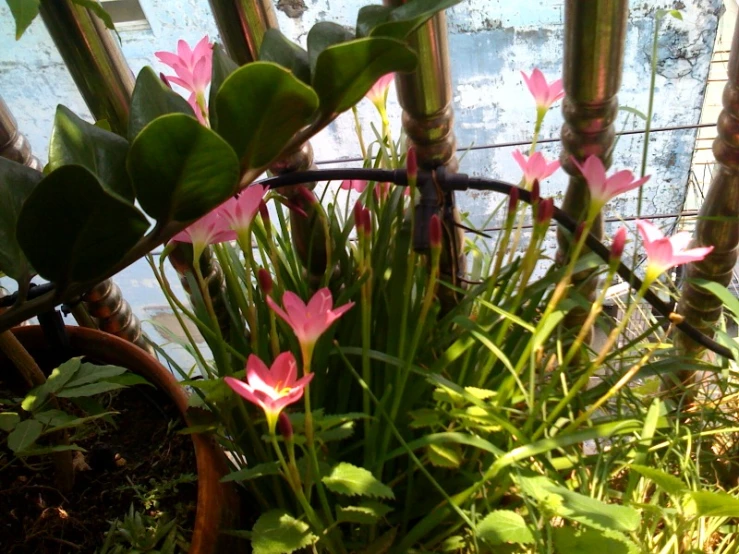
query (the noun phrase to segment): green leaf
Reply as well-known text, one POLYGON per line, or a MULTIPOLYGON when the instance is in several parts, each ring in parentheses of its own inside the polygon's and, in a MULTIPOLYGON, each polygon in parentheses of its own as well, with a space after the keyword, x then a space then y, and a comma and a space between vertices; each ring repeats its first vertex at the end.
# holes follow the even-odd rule
POLYGON ((30 279, 31 268, 17 241, 16 230, 19 216, 23 204, 43 177, 41 173, 22 165, 0 157, 0 271, 20 283, 25 283, 30 279))
POLYGON ((453 6, 461 2, 463 0, 412 0, 391 11, 387 20, 376 25, 370 32, 370 36, 383 36, 402 40, 418 29, 432 17, 437 13, 453 6))
POLYGON ((623 111, 634 115, 645 121, 647 120, 647 118, 646 114, 645 114, 639 110, 631 107, 625 106, 619 106, 619 111, 623 111))
POLYGON ((411 419, 410 428, 416 429, 426 427, 431 427, 441 424, 440 413, 433 409, 421 409, 409 412, 411 419))
POLYGON ((260 50, 259 57, 260 61, 267 62, 273 62, 289 70, 299 79, 310 86, 311 80, 311 68, 307 52, 299 46, 291 41, 286 37, 277 29, 268 29, 265 34, 260 50))
POLYGON ((62 430, 81 426, 98 419, 104 419, 109 416, 118 414, 119 412, 111 411, 79 418, 73 416, 69 419, 61 421, 57 421, 56 424, 49 427, 44 430, 43 434, 53 433, 62 430))
POLYGON ((218 123, 217 112, 213 108, 216 104, 216 100, 217 94, 225 80, 234 72, 239 68, 238 64, 231 59, 225 52, 221 45, 214 43, 213 48, 212 70, 211 85, 209 95, 209 120, 212 129, 218 131, 218 123))
POLYGON ((327 48, 331 46, 347 42, 355 38, 353 34, 344 27, 338 24, 330 22, 319 22, 312 27, 307 38, 307 46, 308 50, 307 54, 309 61, 311 74, 315 74, 316 65, 319 55, 327 48))
POLYGON ((311 532, 308 524, 299 520, 282 510, 271 510, 261 515, 252 529, 252 548, 254 554, 288 554, 317 542, 318 537, 311 532))
POLYGON ((110 365, 96 365, 89 363, 85 363, 80 366, 78 371, 73 380, 67 383, 68 388, 74 387, 103 380, 107 380, 112 377, 120 376, 128 370, 122 367, 110 365))
POLYGON ((322 479, 322 481, 328 489, 335 493, 352 496, 361 495, 373 497, 378 497, 394 499, 394 493, 389 487, 378 480, 368 470, 342 462, 337 465, 332 469, 330 474, 322 479))
POLYGON ((39 12, 40 0, 6 0, 16 24, 16 40, 19 40, 26 30, 37 16, 39 12))
POLYGON ((478 536, 489 544, 495 546, 506 544, 530 544, 535 542, 534 536, 522 516, 515 512, 507 510, 498 510, 490 513, 478 524, 476 532, 478 536))
MULTIPOLYGON (((191 221, 199 218, 223 202, 235 191, 239 176, 238 160, 229 145, 213 131, 203 126, 193 118, 182 114, 169 114, 161 117, 152 122, 139 134, 131 145, 128 161, 128 167, 139 202, 144 210, 161 224, 171 221, 191 221)), ((242 132, 246 136, 252 133, 242 132)))
POLYGON ((230 473, 221 479, 221 482, 242 481, 246 481, 264 476, 277 475, 280 473, 280 464, 276 461, 268 462, 249 467, 230 473))
POLYGON ((289 71, 275 64, 266 62, 255 62, 242 67, 227 78, 217 95, 215 107, 219 123, 219 132, 234 149, 241 162, 242 169, 258 169, 266 166, 278 156, 293 136, 309 123, 319 103, 314 90, 302 82, 289 71))
POLYGON ((77 373, 81 366, 81 359, 78 357, 69 360, 53 370, 44 385, 46 392, 51 393, 56 393, 62 389, 77 373))
POLYGON ((131 202, 134 198, 133 190, 126 169, 126 161, 129 145, 125 139, 116 134, 84 121, 63 105, 58 105, 49 146, 49 167, 51 171, 65 165, 77 164, 84 167, 94 174, 106 189, 131 202))
POLYGON ((739 316, 739 300, 725 287, 719 283, 701 279, 693 279, 689 282, 715 295, 723 304, 730 311, 737 316, 739 316))
POLYGON ((0 430, 10 433, 17 425, 20 421, 20 418, 18 414, 13 412, 4 412, 0 414, 0 430))
POLYGON ((631 541, 619 532, 594 529, 586 529, 576 530, 570 527, 553 528, 553 536, 556 554, 638 554, 642 551, 631 541))
POLYGON ((42 180, 27 199, 21 211, 18 224, 18 240, 30 262, 42 277, 57 283, 92 280, 103 275, 122 259, 144 234, 149 226, 147 219, 134 206, 119 198, 108 193, 93 174, 83 167, 74 165, 58 168, 42 180))
POLYGON ((180 113, 195 117, 194 111, 188 102, 181 96, 167 86, 157 75, 152 68, 146 66, 139 72, 132 95, 128 126, 128 136, 131 141, 151 122, 161 116, 174 113, 180 113))
POLYGON ((739 500, 733 496, 724 492, 702 491, 691 491, 684 496, 682 502, 684 511, 687 516, 699 517, 729 517, 734 518, 739 517, 739 500))
POLYGON ((101 19, 107 28, 111 30, 116 31, 114 23, 110 15, 97 0, 71 0, 76 4, 88 9, 101 19))
POLYGON ((454 448, 437 444, 429 444, 427 448, 427 455, 432 465, 439 467, 454 469, 459 467, 463 461, 459 452, 454 448))
POLYGON ((387 22, 393 9, 392 7, 377 5, 370 5, 361 7, 358 13, 356 28, 356 34, 358 38, 368 37, 373 29, 382 23, 387 22))
POLYGON ((18 452, 19 455, 26 456, 45 456, 53 453, 67 451, 76 451, 85 452, 85 449, 77 445, 71 444, 73 445, 61 445, 47 446, 31 448, 18 452))
POLYGON ((157 388, 153 384, 143 377, 132 373, 127 373, 114 377, 110 377, 105 380, 111 383, 115 383, 126 386, 145 385, 153 388, 157 388))
POLYGON ((661 470, 637 464, 631 464, 629 468, 651 481, 670 495, 680 497, 689 489, 680 479, 661 470))
POLYGON ((7 442, 9 448, 16 454, 20 453, 25 449, 34 444, 41 434, 42 428, 42 424, 34 419, 28 419, 19 423, 12 432, 8 435, 7 442))
POLYGON ((376 523, 383 517, 392 510, 392 508, 379 502, 373 501, 366 501, 357 506, 337 506, 336 511, 336 518, 338 523, 344 522, 362 524, 367 524, 372 525, 376 523))
POLYGON ((40 422, 47 427, 51 427, 64 424, 74 420, 76 417, 61 410, 57 409, 50 409, 34 414, 34 419, 40 422))
POLYGON ((409 72, 415 69, 417 62, 416 55, 402 42, 393 39, 381 37, 360 39, 328 47, 318 57, 313 78, 314 87, 320 100, 320 111, 325 116, 333 116, 350 108, 362 99, 380 77, 393 72, 409 72))
POLYGON ((45 384, 33 388, 25 397, 21 404, 22 409, 28 412, 31 412, 35 410, 45 402, 48 397, 48 390, 47 392, 45 384))
POLYGON ((103 382, 97 382, 73 388, 65 388, 56 395, 59 397, 68 398, 72 398, 92 396, 124 388, 126 386, 115 383, 103 382))

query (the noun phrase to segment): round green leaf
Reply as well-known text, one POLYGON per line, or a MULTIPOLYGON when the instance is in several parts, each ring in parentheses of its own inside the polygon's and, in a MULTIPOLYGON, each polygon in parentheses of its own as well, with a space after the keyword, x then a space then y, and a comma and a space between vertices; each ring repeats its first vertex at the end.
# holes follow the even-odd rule
POLYGON ((334 45, 344 43, 355 38, 353 34, 341 25, 331 22, 319 22, 312 27, 308 35, 307 40, 308 55, 311 72, 314 72, 319 55, 327 48, 334 45))
POLYGON ((238 183, 239 173, 238 161, 231 147, 213 131, 203 126, 191 117, 183 114, 171 114, 156 119, 141 132, 131 145, 128 161, 128 168, 139 203, 146 212, 161 224, 172 220, 181 221, 195 220, 223 202, 233 193, 238 183))
POLYGON ((136 243, 145 233, 149 225, 147 219, 136 208, 119 197, 108 193, 95 176, 82 166, 72 165, 61 167, 48 175, 37 185, 24 204, 19 217, 17 231, 18 241, 29 260, 41 276, 51 281, 64 284, 71 282, 91 280, 102 275, 116 264, 136 243))
POLYGON ((242 67, 227 78, 217 95, 215 107, 219 123, 219 132, 235 150, 241 161, 242 169, 258 169, 266 166, 280 154, 285 146, 295 134, 309 123, 318 106, 318 99, 314 90, 302 82, 288 70, 275 64, 266 62, 253 62, 242 67))
POLYGON ((386 22, 380 22, 378 16, 374 22, 378 24, 369 32, 370 36, 385 36, 399 39, 403 39, 416 30, 437 13, 458 4, 462 0, 412 0, 395 8, 389 13, 386 22))
POLYGON ((181 113, 195 117, 194 111, 188 102, 181 96, 165 85, 151 67, 145 67, 139 72, 132 96, 128 127, 128 136, 131 141, 152 121, 161 116, 173 113, 181 113))
POLYGON ((311 75, 308 54, 305 50, 285 37, 278 29, 268 29, 264 36, 259 55, 260 61, 267 62, 273 62, 292 71, 294 75, 306 84, 310 84, 310 79, 311 75))
POLYGON ((417 63, 417 56, 402 42, 394 39, 378 37, 359 39, 328 47, 319 54, 313 79, 313 85, 320 99, 320 111, 327 116, 332 116, 350 108, 362 99, 379 78, 389 73, 413 71, 417 63))
MULTIPOLYGON (((213 44, 212 71, 208 105, 215 106, 215 101, 217 94, 226 78, 232 73, 236 71, 239 67, 225 52, 219 44, 213 44)), ((209 117, 211 128, 217 131, 218 127, 217 113, 213 108, 209 112, 209 117)))

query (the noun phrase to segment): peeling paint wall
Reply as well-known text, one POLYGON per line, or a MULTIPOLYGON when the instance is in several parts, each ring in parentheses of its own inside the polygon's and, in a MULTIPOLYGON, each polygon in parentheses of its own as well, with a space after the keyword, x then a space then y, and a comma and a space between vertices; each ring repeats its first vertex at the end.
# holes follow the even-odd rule
MULTIPOLYGON (((468 0, 448 11, 457 135, 459 148, 530 139, 536 112, 519 73, 537 67, 553 78, 561 73, 564 4, 562 0, 468 0)), ((684 21, 666 20, 660 33, 654 127, 680 126, 698 123, 722 0, 644 0, 632 2, 627 39, 623 83, 619 97, 622 105, 647 112, 652 42, 656 9, 680 8, 684 21)), ((36 21, 19 43, 15 42, 11 16, 4 2, 0 4, 0 93, 14 112, 22 131, 28 136, 37 155, 44 161, 56 103, 63 103, 82 116, 89 115, 41 21, 36 21)), ((151 24, 151 31, 122 31, 123 49, 135 73, 146 63, 164 71, 153 56, 156 50, 173 50, 179 37, 192 43, 206 34, 218 38, 207 0, 139 0, 151 24)), ((682 206, 696 134, 694 130, 654 133, 651 137, 647 172, 654 175, 644 189, 643 214, 676 213, 682 206)), ((283 33, 304 45, 309 28, 318 20, 331 20, 351 27, 364 0, 276 0, 277 14, 283 33)), ((461 163, 462 171, 516 182, 521 175, 509 148, 468 152, 461 163)), ((358 152, 351 115, 345 115, 313 142, 317 161, 356 156, 358 152)), ((460 206, 474 226, 483 224, 500 199, 492 195, 459 195, 460 206)), ((621 137, 614 159, 614 167, 640 170, 643 135, 621 137)), ((607 214, 628 216, 636 214, 636 195, 614 201, 607 214)), ((553 109, 545 121, 541 138, 558 138, 562 119, 558 109, 553 109)), ((561 171, 543 185, 542 193, 561 198, 567 183, 561 171)), ((643 128, 643 122, 623 111, 617 124, 619 128, 643 128)), ((371 105, 364 101, 359 108, 369 137, 369 121, 378 121, 371 105)), ((391 93, 392 128, 396 137, 400 131, 400 111, 391 93)), ((549 158, 560 155, 557 142, 543 145, 543 150, 549 158)))

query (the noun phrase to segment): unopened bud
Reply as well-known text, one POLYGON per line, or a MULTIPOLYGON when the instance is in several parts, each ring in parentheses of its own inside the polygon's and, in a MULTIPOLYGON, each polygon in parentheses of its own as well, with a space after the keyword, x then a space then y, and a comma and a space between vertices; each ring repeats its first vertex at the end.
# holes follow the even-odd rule
POLYGON ((417 155, 415 146, 411 146, 408 150, 406 162, 408 182, 409 186, 415 186, 418 175, 418 168, 417 155))
POLYGON ((318 203, 318 201, 313 191, 303 186, 298 186, 297 189, 299 196, 303 199, 307 206, 311 206, 318 203))
POLYGON ((263 268, 259 268, 257 275, 258 280, 261 290, 267 295, 271 295, 273 287, 273 281, 271 275, 267 270, 263 268))
POLYGON ((167 87, 171 89, 172 88, 170 83, 166 76, 162 73, 160 73, 160 78, 167 87))
POLYGON ((370 237, 372 230, 372 219, 370 210, 365 207, 362 211, 362 229, 366 237, 370 237))
POLYGON ((541 225, 548 225, 553 216, 554 212, 554 203, 552 198, 547 198, 541 200, 538 205, 536 216, 537 223, 541 225))
POLYGON ((578 224, 575 231, 574 238, 575 241, 578 242, 581 240, 583 233, 585 229, 585 223, 586 222, 582 221, 578 223, 578 224))
POLYGON ((361 203, 362 202, 357 201, 354 206, 353 210, 354 222, 357 233, 360 234, 363 230, 363 212, 364 208, 361 203))
POLYGON ((260 201, 259 211, 260 215, 265 226, 268 226, 270 219, 269 211, 267 205, 264 201, 260 201))
POLYGON ((540 187, 538 179, 535 179, 532 184, 531 193, 531 205, 534 206, 539 202, 540 198, 540 187))
POLYGON ((518 187, 513 187, 510 192, 509 196, 508 209, 508 213, 509 217, 515 214, 519 200, 520 195, 518 187))
POLYGON ((441 248, 442 235, 441 222, 439 217, 437 214, 433 214, 430 219, 429 228, 429 233, 430 245, 432 249, 436 248, 437 249, 441 248))
POLYGON ((280 412, 277 425, 280 435, 287 441, 291 440, 293 436, 293 429, 292 425, 288 416, 285 412, 280 412))
POLYGON ((611 247, 610 254, 610 260, 615 261, 620 260, 624 250, 626 241, 627 232, 626 227, 621 226, 614 235, 611 247))

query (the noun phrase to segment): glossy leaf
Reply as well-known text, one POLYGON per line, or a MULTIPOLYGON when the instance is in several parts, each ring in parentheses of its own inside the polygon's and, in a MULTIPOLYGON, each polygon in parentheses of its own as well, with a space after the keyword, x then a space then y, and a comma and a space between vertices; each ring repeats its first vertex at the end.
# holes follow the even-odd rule
POLYGON ((114 23, 110 14, 106 11, 98 0, 72 0, 73 3, 90 10, 98 17, 102 20, 106 27, 111 30, 116 31, 114 23))
POLYGON ((226 142, 213 131, 203 126, 194 118, 181 114, 171 114, 159 118, 147 126, 137 137, 131 145, 128 161, 128 168, 139 202, 144 210, 161 224, 171 221, 190 221, 200 217, 223 202, 234 192, 239 177, 238 162, 233 151, 226 142))
POLYGON ((28 419, 19 423, 8 436, 7 440, 8 448, 15 453, 19 453, 34 444, 41 434, 42 428, 42 424, 34 419, 28 419))
POLYGON ((69 388, 79 386, 104 380, 121 375, 127 371, 126 368, 110 365, 106 365, 102 366, 89 363, 85 363, 80 366, 73 379, 65 385, 69 388))
POLYGON ((194 111, 188 102, 181 96, 168 87, 156 74, 152 68, 144 67, 138 75, 132 96, 128 127, 128 136, 131 141, 152 121, 161 116, 173 113, 181 113, 195 117, 194 111))
POLYGON ((123 385, 102 381, 101 382, 91 383, 77 387, 71 388, 63 388, 57 395, 58 397, 67 398, 88 397, 120 389, 126 387, 123 385))
POLYGON ((215 104, 217 94, 225 80, 240 67, 227 55, 222 46, 214 43, 213 48, 212 69, 211 84, 209 94, 209 119, 211 128, 218 130, 218 120, 216 111, 212 108, 215 104))
POLYGON ((358 38, 368 37, 372 30, 380 24, 387 22, 393 10, 393 7, 378 5, 370 5, 360 8, 357 19, 356 32, 358 38))
POLYGON ((295 518, 283 510, 272 510, 262 514, 255 524, 252 530, 252 548, 254 554, 287 554, 315 543, 319 539, 311 532, 308 524, 295 518))
POLYGON ((437 13, 453 6, 461 2, 463 0, 412 0, 396 8, 391 11, 387 20, 375 26, 370 32, 370 36, 384 36, 399 39, 403 39, 419 28, 437 13))
POLYGON ((72 358, 53 370, 43 386, 47 393, 57 393, 64 388, 67 384, 77 373, 81 366, 81 358, 72 358))
POLYGON ((49 158, 49 169, 52 171, 64 165, 76 164, 86 168, 97 177, 101 184, 113 193, 132 202, 134 198, 133 190, 125 167, 129 145, 127 141, 118 135, 83 120, 63 105, 58 105, 50 141, 49 158))
POLYGON ((295 134, 309 123, 318 106, 318 99, 313 89, 303 83, 288 70, 272 63, 264 62, 255 62, 242 67, 226 80, 217 95, 216 108, 219 124, 219 132, 234 149, 241 161, 242 169, 255 169, 265 167, 279 155, 287 143, 295 134))
POLYGON ((26 30, 37 16, 39 12, 40 0, 6 0, 16 24, 16 40, 19 40, 26 30))
POLYGON ((360 495, 373 497, 394 498, 394 493, 389 487, 378 480, 366 469, 342 462, 334 467, 329 475, 325 476, 322 480, 328 489, 335 493, 352 496, 360 495))
POLYGON ((638 554, 643 551, 624 535, 615 531, 608 531, 586 528, 578 530, 568 527, 553 528, 553 536, 556 554, 591 554, 595 553, 606 554, 638 554))
POLYGON ((362 99, 380 77, 393 72, 408 72, 415 69, 417 61, 416 55, 402 42, 388 38, 366 38, 328 47, 319 55, 313 77, 314 87, 320 99, 320 111, 327 116, 338 114, 350 108, 362 99))
POLYGON ((20 418, 18 414, 13 412, 4 412, 0 414, 0 430, 6 432, 11 432, 17 425, 20 421, 20 418))
POLYGON ((288 69, 299 79, 306 84, 310 84, 311 80, 311 69, 307 52, 299 46, 291 41, 286 37, 277 29, 268 29, 264 36, 259 55, 260 61, 267 62, 272 62, 288 69))
POLYGON ((31 267, 17 240, 16 231, 19 215, 24 202, 44 176, 41 173, 22 165, 0 157, 0 272, 4 273, 18 282, 27 282, 30 277, 31 267))
POLYGON ((319 55, 328 47, 352 40, 354 37, 352 33, 344 27, 338 24, 330 22, 319 22, 312 27, 308 35, 307 40, 308 55, 311 73, 315 73, 316 66, 319 55))
POLYGON ((73 165, 59 168, 43 179, 27 199, 21 211, 18 223, 18 240, 25 254, 41 276, 51 281, 65 284, 72 281, 85 281, 97 278, 113 267, 136 243, 145 233, 149 225, 147 218, 132 205, 119 198, 108 193, 93 174, 83 167, 73 165))
POLYGON ((476 531, 478 537, 482 539, 489 544, 495 546, 506 544, 530 544, 535 542, 534 536, 522 516, 515 512, 510 510, 498 510, 490 513, 481 521, 478 523, 476 531))

